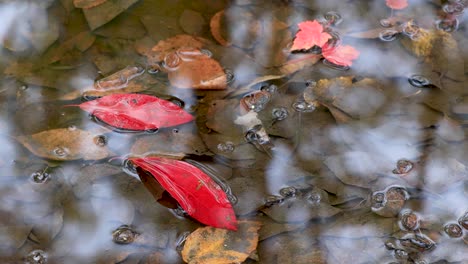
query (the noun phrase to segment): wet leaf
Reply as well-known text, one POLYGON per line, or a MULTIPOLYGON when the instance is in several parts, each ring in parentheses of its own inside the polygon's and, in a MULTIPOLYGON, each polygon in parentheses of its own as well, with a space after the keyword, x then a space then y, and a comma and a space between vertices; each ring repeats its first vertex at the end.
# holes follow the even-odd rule
POLYGON ((94 33, 97 35, 110 38, 121 39, 129 39, 127 40, 140 39, 146 35, 146 31, 143 25, 140 21, 138 17, 130 15, 121 15, 123 16, 118 16, 110 22, 95 30, 94 33))
POLYGON ((246 49, 252 48, 257 44, 258 40, 262 38, 264 33, 264 30, 262 22, 254 12, 248 8, 233 5, 226 9, 221 17, 221 21, 220 34, 223 39, 235 46, 246 49))
POLYGON ((197 155, 206 155, 210 153, 200 137, 193 127, 189 126, 181 126, 180 128, 161 131, 153 135, 145 135, 138 138, 132 146, 131 151, 130 149, 132 155, 151 155, 183 158, 185 156, 190 154, 197 155))
POLYGON ((16 138, 20 143, 34 154, 41 157, 53 160, 74 160, 78 159, 91 160, 96 160, 105 158, 114 154, 106 147, 95 143, 96 141, 96 137, 101 136, 79 129, 75 129, 61 128, 59 129, 54 129, 27 136, 19 136, 16 138))
POLYGON ((81 8, 86 9, 94 7, 99 5, 102 4, 108 0, 73 0, 73 3, 76 8, 81 8))
POLYGON ((298 24, 299 30, 295 38, 292 46, 290 50, 292 51, 301 50, 307 50, 315 46, 322 47, 332 36, 326 32, 323 31, 323 26, 316 20, 311 21, 305 21, 298 24))
MULTIPOLYGON (((83 9, 83 12, 90 28, 93 30, 105 24, 113 19, 121 13, 137 2, 138 0, 114 0, 112 1, 107 1, 91 8, 87 8, 83 9)), ((99 0, 97 1, 103 1, 99 0)))
POLYGON ((298 56, 296 56, 292 59, 287 61, 282 65, 279 68, 280 73, 284 75, 289 75, 294 73, 298 71, 311 66, 318 62, 321 58, 321 56, 316 54, 302 54, 298 56))
POLYGON ((139 131, 149 130, 179 125, 192 121, 193 117, 177 105, 171 102, 153 96, 141 94, 114 94, 80 104, 79 107, 111 126, 119 129, 139 131))
POLYGON ((168 72, 168 77, 172 86, 179 88, 186 88, 201 89, 214 90, 225 89, 227 86, 227 77, 219 62, 208 56, 203 54, 195 57, 193 60, 186 61, 182 60, 176 68, 168 72))
POLYGON ((217 42, 223 46, 227 46, 231 45, 223 36, 221 33, 221 20, 223 19, 224 15, 224 10, 222 10, 213 15, 213 16, 210 21, 210 30, 213 37, 217 42))
POLYGON ((185 262, 192 264, 219 264, 240 263, 246 260, 255 249, 258 242, 258 231, 260 228, 261 222, 242 220, 238 222, 238 229, 236 232, 210 227, 199 228, 189 235, 182 251, 182 256, 185 262))
POLYGON ((386 0, 386 5, 389 7, 393 9, 397 9, 397 10, 406 8, 408 5, 408 4, 407 0, 386 0))
POLYGON ((337 65, 344 66, 350 66, 352 65, 352 61, 358 58, 359 56, 359 51, 358 51, 353 47, 349 45, 340 45, 336 46, 324 45, 322 49, 322 54, 325 59, 330 62, 337 65))
POLYGON ((181 48, 185 48, 200 49, 203 47, 203 39, 199 38, 190 35, 180 34, 182 35, 177 35, 170 38, 159 41, 151 50, 148 54, 149 54, 148 59, 150 63, 155 63, 163 61, 166 56, 167 55, 176 51, 181 48))
POLYGON ((96 37, 92 33, 88 31, 84 31, 76 35, 60 44, 58 47, 54 48, 49 51, 44 55, 47 59, 47 63, 52 63, 57 62, 62 60, 66 54, 71 52, 76 49, 82 52, 86 51, 94 42, 96 37))
POLYGON ((24 225, 2 225, 0 228, 0 248, 12 248, 19 249, 24 244, 28 237, 32 229, 32 226, 24 225))
POLYGON ((147 157, 145 158, 131 158, 130 160, 137 166, 153 175, 156 179, 179 203, 184 210, 191 216, 202 223, 216 227, 224 228, 232 230, 237 230, 236 217, 225 192, 211 178, 198 168, 186 162, 181 161, 155 157, 147 157))

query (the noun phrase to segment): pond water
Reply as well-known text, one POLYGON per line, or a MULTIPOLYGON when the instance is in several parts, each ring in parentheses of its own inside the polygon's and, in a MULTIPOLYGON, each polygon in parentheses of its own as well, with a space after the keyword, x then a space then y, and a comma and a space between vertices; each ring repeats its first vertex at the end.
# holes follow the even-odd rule
POLYGON ((0 263, 422 263, 468 263, 467 137, 468 111, 467 72, 468 46, 466 0, 327 0, 257 1, 72 0, 48 1, 8 0, 0 2, 1 85, 0 94, 0 263))

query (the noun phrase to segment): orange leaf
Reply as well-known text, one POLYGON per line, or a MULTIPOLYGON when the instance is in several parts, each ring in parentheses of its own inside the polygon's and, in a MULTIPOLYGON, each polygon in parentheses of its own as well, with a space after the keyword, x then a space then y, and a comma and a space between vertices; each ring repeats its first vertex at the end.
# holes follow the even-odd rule
POLYGON ((352 64, 352 60, 353 60, 357 59, 359 55, 359 51, 358 51, 353 47, 349 45, 341 46, 333 46, 325 45, 322 49, 322 54, 325 59, 330 62, 341 66, 351 66, 352 64))
POLYGON ((252 252, 256 249, 258 242, 258 230, 260 229, 261 223, 256 221, 240 220, 238 223, 238 228, 237 232, 224 229, 209 227, 199 228, 188 236, 181 254, 184 261, 190 264, 220 264, 241 263, 245 261, 252 252))
POLYGON ((331 37, 331 35, 323 31, 323 27, 318 21, 314 20, 312 21, 308 21, 302 22, 298 24, 299 30, 294 40, 293 45, 290 50, 292 51, 299 50, 306 50, 311 48, 316 45, 322 47, 331 37))
POLYGON ((391 8, 394 9, 403 9, 407 7, 408 5, 408 4, 407 0, 386 0, 386 5, 391 8))

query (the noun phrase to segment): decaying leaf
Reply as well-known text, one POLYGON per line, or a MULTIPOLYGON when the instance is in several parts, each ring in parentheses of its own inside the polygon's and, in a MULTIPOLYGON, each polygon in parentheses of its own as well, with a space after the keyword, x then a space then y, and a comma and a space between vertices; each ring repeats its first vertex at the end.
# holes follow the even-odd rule
POLYGON ((114 154, 109 150, 105 144, 103 146, 100 139, 103 135, 97 135, 90 132, 75 128, 72 129, 64 128, 50 130, 27 136, 18 136, 16 139, 35 155, 52 160, 74 160, 78 159, 91 160, 96 160, 105 158, 114 154))
POLYGON ((238 222, 238 229, 236 232, 210 227, 199 228, 188 236, 182 251, 182 256, 185 261, 190 264, 221 264, 240 263, 246 260, 255 249, 258 242, 258 231, 260 228, 260 222, 244 220, 238 222))
POLYGON ((359 56, 359 51, 358 51, 353 47, 349 45, 341 45, 335 46, 325 45, 322 49, 322 54, 325 59, 330 62, 337 65, 344 66, 350 66, 352 65, 352 61, 358 58, 359 56))
POLYGON ((188 88, 201 89, 214 90, 225 89, 227 86, 227 76, 220 64, 215 60, 206 55, 200 55, 193 60, 181 61, 177 68, 168 72, 168 77, 171 84, 172 85, 178 88, 188 88))
POLYGON ((418 34, 413 38, 402 38, 401 42, 406 49, 413 53, 416 57, 420 58, 431 65, 434 71, 438 72, 442 77, 446 76, 454 80, 461 81, 465 81, 464 68, 464 64, 457 42, 450 33, 440 30, 433 30, 419 29, 418 34))
POLYGON ((221 31, 221 21, 224 15, 224 10, 222 10, 218 12, 211 18, 210 23, 210 27, 211 33, 213 37, 216 41, 223 46, 227 46, 231 45, 222 35, 220 31, 221 31))
POLYGON ((294 73, 304 68, 309 67, 313 65, 318 62, 321 58, 321 56, 316 54, 302 54, 300 55, 296 55, 295 58, 287 61, 282 65, 279 68, 280 73, 284 75, 289 75, 294 73))
POLYGON ((182 34, 163 40, 159 41, 153 48, 152 46, 151 52, 147 53, 149 54, 148 60, 152 63, 162 62, 167 55, 176 51, 181 48, 186 48, 201 49, 203 46, 203 39, 189 35, 182 34))

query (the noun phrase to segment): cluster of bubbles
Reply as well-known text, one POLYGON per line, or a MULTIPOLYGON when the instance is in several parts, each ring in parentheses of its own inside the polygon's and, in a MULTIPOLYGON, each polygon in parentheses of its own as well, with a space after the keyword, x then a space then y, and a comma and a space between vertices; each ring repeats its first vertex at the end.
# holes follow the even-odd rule
POLYGON ((410 172, 413 169, 414 165, 410 160, 405 159, 401 159, 397 161, 396 168, 391 172, 394 174, 406 174, 410 172))
POLYGON ((30 176, 31 181, 38 184, 42 184, 47 182, 50 178, 51 176, 47 171, 48 167, 47 166, 44 170, 40 170, 33 172, 30 176))
POLYGON ((462 0, 454 0, 450 1, 441 8, 444 13, 443 17, 435 22, 436 26, 439 30, 442 30, 448 32, 452 32, 457 30, 459 26, 459 21, 458 17, 464 13, 464 10, 466 5, 466 1, 462 0))
POLYGON ((265 198, 264 203, 264 207, 269 207, 283 203, 286 199, 290 199, 296 197, 303 199, 312 205, 319 205, 322 201, 322 194, 315 188, 310 191, 310 188, 302 189, 298 189, 292 186, 288 186, 283 188, 279 190, 279 195, 269 195, 265 198))
POLYGON ((250 129, 246 132, 245 137, 246 141, 250 143, 257 143, 261 145, 264 145, 270 143, 270 140, 268 135, 265 129, 262 125, 255 125, 254 127, 250 129))
POLYGON ((388 186, 385 190, 379 191, 374 192, 371 197, 371 208, 373 212, 379 215, 386 217, 392 217, 398 215, 402 209, 405 203, 405 201, 409 199, 409 195, 405 188, 400 186, 388 186))
POLYGON ((231 153, 235 150, 235 146, 233 142, 229 141, 223 143, 219 143, 217 146, 217 149, 221 152, 227 153, 231 153))
POLYGON ((256 91, 248 94, 243 97, 240 102, 241 107, 245 110, 248 111, 260 112, 264 109, 271 98, 271 94, 270 92, 259 90, 261 91, 256 91))
POLYGON ((413 86, 418 88, 422 88, 431 86, 431 82, 425 77, 421 75, 412 75, 408 78, 408 82, 413 86))
POLYGON ((66 148, 58 146, 59 147, 54 148, 52 152, 53 152, 54 155, 61 158, 65 157, 69 154, 69 150, 66 148))

